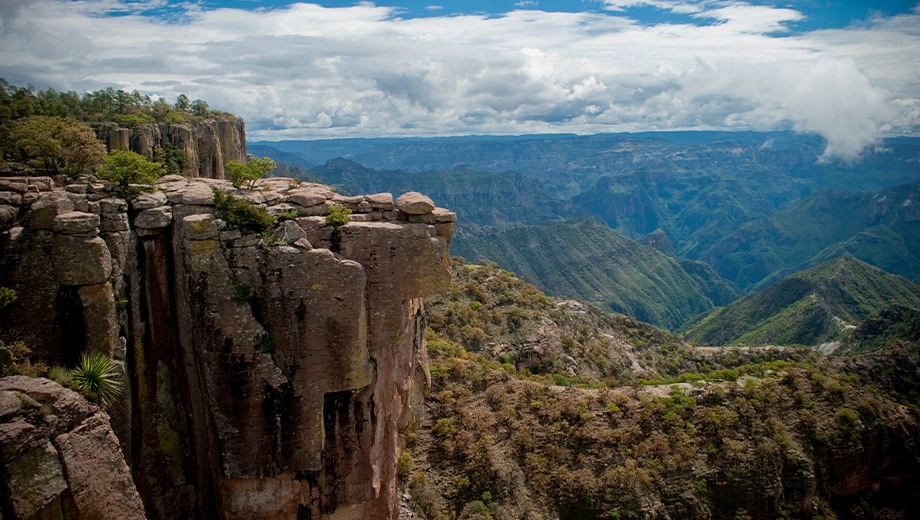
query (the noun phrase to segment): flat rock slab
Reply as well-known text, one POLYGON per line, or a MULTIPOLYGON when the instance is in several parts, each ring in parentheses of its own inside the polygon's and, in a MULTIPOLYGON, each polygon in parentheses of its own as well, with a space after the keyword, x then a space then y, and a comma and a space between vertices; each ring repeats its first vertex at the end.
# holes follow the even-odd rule
POLYGON ((74 235, 91 233, 96 234, 100 225, 100 218, 97 214, 73 211, 57 215, 54 219, 52 227, 55 232, 74 235))
POLYGON ((327 199, 325 192, 318 189, 309 189, 298 189, 289 191, 287 195, 287 201, 306 208, 308 207, 320 205, 325 203, 327 199))

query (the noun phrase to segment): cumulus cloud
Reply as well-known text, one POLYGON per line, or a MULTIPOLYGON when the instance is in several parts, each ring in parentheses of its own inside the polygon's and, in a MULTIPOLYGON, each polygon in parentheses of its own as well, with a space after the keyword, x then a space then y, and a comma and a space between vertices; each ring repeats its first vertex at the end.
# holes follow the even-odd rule
POLYGON ((829 140, 824 159, 853 158, 885 134, 916 134, 920 128, 920 55, 920 13, 870 21, 860 27, 777 37, 787 24, 803 17, 798 11, 739 3, 653 0, 608 0, 607 6, 620 9, 641 3, 681 12, 715 23, 642 25, 620 12, 551 13, 523 8, 500 16, 437 16, 405 19, 397 9, 365 3, 341 9, 302 3, 279 9, 203 9, 190 3, 180 14, 152 15, 158 5, 112 0, 81 1, 35 0, 0 36, 0 75, 15 83, 79 90, 113 86, 174 98, 181 92, 244 117, 252 139, 631 131, 691 129, 790 130, 820 134, 829 140), (100 16, 117 9, 119 16, 100 16))

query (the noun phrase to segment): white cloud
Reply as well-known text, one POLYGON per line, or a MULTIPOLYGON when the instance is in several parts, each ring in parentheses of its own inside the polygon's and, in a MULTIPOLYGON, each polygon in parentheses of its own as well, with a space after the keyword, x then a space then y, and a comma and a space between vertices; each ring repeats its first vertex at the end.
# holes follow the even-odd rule
MULTIPOLYGON (((113 86, 175 98, 180 92, 245 117, 251 139, 417 135, 508 134, 539 132, 598 132, 681 129, 791 129, 820 134, 828 139, 827 158, 852 158, 884 134, 917 134, 920 129, 920 30, 920 13, 870 21, 858 27, 777 37, 785 23, 802 19, 797 11, 732 2, 642 1, 717 21, 713 25, 673 24, 643 26, 617 12, 551 13, 533 10, 514 11, 501 16, 444 16, 404 19, 396 9, 366 4, 334 9, 311 4, 250 11, 234 9, 204 10, 193 6, 176 21, 145 16, 135 4, 129 9, 117 0, 36 0, 0 33, 0 75, 13 83, 79 90, 113 86), (107 10, 120 10, 117 17, 98 16, 107 10)), ((610 7, 629 7, 633 0, 607 0, 610 7)))

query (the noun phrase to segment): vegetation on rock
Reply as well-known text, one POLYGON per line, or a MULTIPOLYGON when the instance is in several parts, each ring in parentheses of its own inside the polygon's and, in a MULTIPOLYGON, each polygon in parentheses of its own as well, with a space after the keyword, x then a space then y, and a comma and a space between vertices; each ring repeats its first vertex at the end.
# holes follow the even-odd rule
POLYGON ((214 196, 213 200, 221 219, 232 229, 238 229, 247 232, 261 233, 273 225, 278 220, 271 215, 265 207, 259 206, 247 200, 236 197, 215 187, 212 189, 214 196))
POLYGON ((335 226, 340 226, 348 223, 348 216, 352 213, 351 210, 343 206, 333 206, 329 208, 327 216, 325 218, 326 225, 335 226))
MULTIPOLYGON (((400 485, 409 492, 414 510, 425 518, 560 518, 753 518, 907 518, 917 514, 918 488, 908 480, 885 493, 864 487, 842 492, 853 474, 865 475, 868 482, 890 475, 910 475, 919 467, 915 444, 920 428, 920 394, 908 391, 920 383, 914 367, 920 355, 917 343, 901 343, 895 354, 870 358, 832 359, 807 349, 691 348, 664 331, 642 331, 627 317, 615 317, 598 328, 593 312, 548 297, 497 267, 467 265, 455 258, 452 293, 431 303, 428 339, 432 385, 427 401, 428 417, 404 432, 411 467, 404 467, 400 485), (506 345, 526 343, 527 330, 579 329, 580 322, 586 334, 573 343, 561 338, 558 345, 574 363, 556 365, 547 374, 507 355, 506 345), (600 332, 647 379, 602 379, 589 347, 591 331, 600 332), (852 455, 881 446, 890 456, 875 455, 870 466, 854 465, 852 455), (485 334, 471 334, 468 326, 480 327, 485 334)), ((542 353, 552 350, 551 340, 534 348, 542 353)))
POLYGON ((102 161, 102 167, 96 172, 96 176, 100 179, 110 182, 116 191, 123 194, 130 194, 138 190, 133 185, 153 185, 165 172, 165 166, 161 163, 151 162, 141 155, 131 151, 116 150, 104 157, 102 161))
POLYGON ((245 163, 234 161, 228 162, 225 166, 232 184, 237 188, 245 187, 251 190, 254 186, 256 181, 264 177, 277 166, 271 158, 265 157, 248 157, 245 163))
POLYGON ((111 406, 121 394, 123 383, 120 378, 120 371, 116 364, 107 356, 97 353, 83 354, 80 365, 72 371, 71 382, 88 398, 101 403, 106 406, 111 406))

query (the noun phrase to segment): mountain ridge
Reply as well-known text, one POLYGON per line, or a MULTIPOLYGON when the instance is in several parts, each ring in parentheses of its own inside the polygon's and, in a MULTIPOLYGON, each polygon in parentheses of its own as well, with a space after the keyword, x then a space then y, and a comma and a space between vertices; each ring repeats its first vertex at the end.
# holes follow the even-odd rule
POLYGON ((678 330, 691 342, 714 345, 743 343, 756 344, 799 344, 816 345, 843 339, 850 331, 872 315, 893 303, 920 309, 920 287, 901 276, 891 274, 848 255, 844 255, 793 275, 774 285, 746 296, 726 306, 714 309, 694 318, 678 330))

